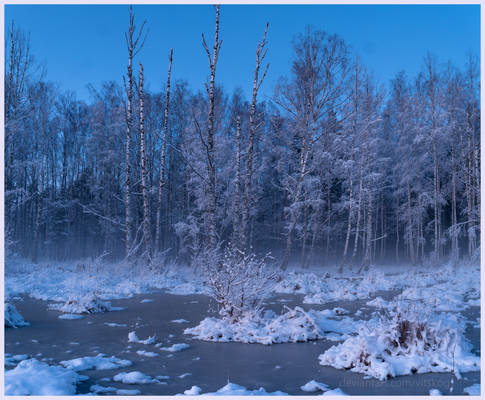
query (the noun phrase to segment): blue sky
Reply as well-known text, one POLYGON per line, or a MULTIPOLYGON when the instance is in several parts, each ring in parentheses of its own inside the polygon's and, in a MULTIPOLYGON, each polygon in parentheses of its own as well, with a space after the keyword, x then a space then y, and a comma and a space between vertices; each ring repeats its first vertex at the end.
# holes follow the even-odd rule
MULTIPOLYGON (((221 37, 223 41, 216 78, 228 91, 240 86, 249 95, 255 60, 256 45, 262 36, 266 22, 270 23, 268 35, 268 59, 270 66, 267 78, 261 89, 262 96, 271 96, 275 84, 280 76, 289 74, 292 37, 309 24, 328 32, 339 34, 359 55, 380 82, 386 84, 399 70, 405 70, 411 77, 419 71, 425 54, 429 50, 442 61, 450 60, 462 67, 468 53, 480 54, 480 5, 224 5, 221 8, 221 37)), ((13 18, 17 25, 30 32, 33 53, 37 60, 43 62, 47 69, 47 79, 60 84, 63 89, 75 91, 80 99, 88 99, 87 83, 98 85, 103 81, 112 80, 120 82, 126 69, 126 51, 123 33, 127 29, 128 5, 5 5, 5 27, 13 18)), ((143 61, 148 89, 159 91, 166 77, 169 48, 174 47, 173 74, 175 79, 185 79, 193 89, 201 89, 208 74, 207 59, 201 44, 201 32, 212 41, 214 26, 214 10, 212 6, 176 5, 134 5, 137 26, 146 19, 150 31, 145 45, 135 62, 143 61)))

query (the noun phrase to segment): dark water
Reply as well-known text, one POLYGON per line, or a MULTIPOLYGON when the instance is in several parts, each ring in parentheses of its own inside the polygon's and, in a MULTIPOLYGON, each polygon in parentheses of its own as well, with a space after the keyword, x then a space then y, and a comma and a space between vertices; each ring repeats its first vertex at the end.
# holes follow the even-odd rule
MULTIPOLYGON (((318 394, 302 392, 299 387, 313 379, 327 384, 332 388, 340 387, 346 394, 354 395, 428 395, 430 388, 439 389, 444 395, 449 393, 451 374, 423 374, 394 378, 383 382, 373 379, 362 379, 364 375, 319 365, 317 356, 336 343, 324 340, 309 343, 283 344, 268 346, 254 344, 202 342, 183 334, 184 328, 194 326, 208 314, 210 303, 208 296, 198 295, 185 296, 156 293, 111 302, 115 306, 122 306, 125 310, 85 316, 82 320, 64 320, 57 318, 61 313, 47 309, 47 302, 27 298, 14 304, 31 326, 22 328, 5 330, 5 353, 26 354, 53 364, 74 358, 96 355, 100 352, 107 355, 132 360, 133 366, 126 368, 103 371, 80 371, 91 379, 78 385, 78 393, 88 393, 90 385, 97 384, 125 389, 139 389, 143 395, 171 395, 180 393, 194 385, 201 386, 202 392, 215 391, 230 381, 255 390, 262 386, 268 391, 280 390, 293 395, 318 394), (151 376, 168 375, 167 384, 129 385, 106 380, 123 371, 129 372, 137 370, 151 376), (160 350, 153 345, 128 343, 128 333, 134 330, 141 340, 155 334, 164 347, 176 343, 187 343, 192 347, 181 352, 169 353, 160 350), (137 350, 152 351, 161 355, 152 358, 136 355, 137 350), (106 322, 126 324, 126 327, 109 327, 106 322), (189 323, 171 323, 176 319, 187 319, 189 323), (155 300, 147 303, 139 303, 144 298, 155 300), (186 373, 192 374, 184 378, 178 377, 186 373)), ((290 306, 301 305, 303 296, 282 295, 268 301, 267 306, 278 312, 286 305, 290 306)), ((453 394, 463 394, 463 388, 480 382, 480 372, 463 374, 463 380, 455 381, 453 394)), ((365 305, 366 300, 318 305, 302 305, 306 309, 320 309, 341 306, 353 312, 365 305)), ((468 328, 466 334, 480 354, 480 329, 468 328)), ((479 307, 467 309, 467 318, 474 319, 479 316, 479 307)), ((362 312, 367 315, 375 309, 365 307, 362 312)))

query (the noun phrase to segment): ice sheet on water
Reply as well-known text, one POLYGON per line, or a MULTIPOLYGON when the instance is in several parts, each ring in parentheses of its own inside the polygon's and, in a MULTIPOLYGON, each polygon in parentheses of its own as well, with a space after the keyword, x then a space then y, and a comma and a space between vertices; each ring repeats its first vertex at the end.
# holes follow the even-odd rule
POLYGON ((171 352, 177 352, 182 351, 191 347, 189 345, 185 343, 179 343, 177 344, 173 344, 172 346, 168 347, 161 347, 160 350, 171 352))
POLYGON ((100 370, 105 370, 116 369, 131 366, 132 362, 128 360, 124 360, 113 356, 109 357, 105 356, 105 355, 101 353, 94 357, 85 357, 62 361, 61 360, 60 364, 67 368, 71 369, 75 371, 81 371, 93 369, 100 370))
POLYGON ((79 319, 83 319, 84 317, 83 315, 75 314, 62 314, 58 316, 59 319, 74 320, 79 319))
POLYGON ((132 371, 130 372, 123 372, 116 375, 112 378, 116 382, 121 382, 127 384, 141 384, 156 383, 160 382, 156 379, 155 379, 148 375, 146 375, 139 371, 132 371))
POLYGON ((140 350, 136 352, 138 355, 148 357, 154 357, 159 356, 159 354, 152 352, 141 350, 140 350))
POLYGON ((74 395, 76 392, 76 386, 78 382, 89 379, 88 377, 82 376, 71 370, 58 366, 52 366, 34 359, 22 360, 14 369, 5 372, 5 394, 15 396, 35 395, 40 396, 46 395, 50 396, 61 395, 74 395))

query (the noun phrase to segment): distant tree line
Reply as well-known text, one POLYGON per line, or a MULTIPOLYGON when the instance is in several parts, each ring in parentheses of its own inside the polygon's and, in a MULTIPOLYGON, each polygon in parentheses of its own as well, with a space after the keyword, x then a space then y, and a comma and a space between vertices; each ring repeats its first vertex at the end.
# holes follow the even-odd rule
POLYGON ((480 97, 479 60, 471 54, 462 68, 427 55, 418 76, 410 77, 401 71, 390 83, 388 92, 373 79, 372 74, 340 37, 310 27, 294 38, 291 73, 281 78, 270 101, 260 101, 257 93, 271 69, 266 62, 268 24, 255 48, 254 71, 248 71, 247 85, 252 97, 247 101, 239 88, 228 94, 217 79, 217 61, 225 52, 219 35, 220 11, 217 6, 214 43, 201 46, 208 56, 208 82, 196 93, 183 81, 170 82, 171 70, 177 68, 177 49, 168 51, 167 80, 160 83, 160 92, 149 92, 143 86, 142 48, 145 37, 145 23, 138 30, 131 7, 127 38, 127 74, 121 79, 90 88, 91 99, 88 103, 46 81, 31 53, 28 35, 11 23, 5 38, 5 233, 7 254, 32 258, 71 259, 108 254, 114 259, 152 257, 162 252, 176 261, 187 262, 205 248, 230 243, 262 253, 271 250, 283 267, 292 262, 303 265, 337 263, 342 266, 392 261, 417 263, 478 256, 480 221, 480 97))

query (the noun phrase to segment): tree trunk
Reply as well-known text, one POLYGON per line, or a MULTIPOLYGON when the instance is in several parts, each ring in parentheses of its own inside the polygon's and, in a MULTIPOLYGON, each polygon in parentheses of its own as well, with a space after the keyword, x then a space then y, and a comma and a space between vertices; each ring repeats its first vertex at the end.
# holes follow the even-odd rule
POLYGON ((166 147, 168 131, 169 108, 170 98, 170 84, 172 61, 173 53, 173 49, 171 49, 169 59, 169 66, 167 75, 166 96, 164 114, 163 133, 161 150, 160 171, 159 179, 158 198, 157 203, 156 226, 156 232, 155 247, 159 250, 161 250, 161 219, 162 197, 163 189, 165 181, 164 182, 165 169, 166 147))
POLYGON ((251 182, 253 171, 253 157, 254 137, 256 129, 256 115, 257 97, 258 91, 266 75, 269 65, 268 63, 261 79, 259 79, 259 72, 261 64, 267 52, 265 48, 266 42, 266 36, 269 25, 267 23, 262 41, 258 44, 256 54, 256 65, 254 75, 252 94, 252 98, 249 115, 249 131, 247 159, 244 194, 242 206, 242 216, 240 234, 241 232, 241 242, 243 246, 247 246, 247 229, 249 214, 249 209, 252 195, 251 190, 251 182))
POLYGON ((139 132, 140 154, 142 196, 143 202, 143 219, 142 223, 143 227, 143 238, 145 246, 145 255, 150 261, 152 254, 151 239, 150 218, 148 192, 147 183, 147 167, 146 144, 146 140, 144 126, 144 100, 143 83, 144 85, 143 66, 140 62, 139 91, 139 132))
POLYGON ((209 58, 210 72, 210 83, 207 89, 209 104, 207 127, 207 142, 203 143, 206 149, 208 181, 208 191, 209 203, 207 212, 208 216, 208 224, 207 228, 209 240, 209 244, 211 248, 215 248, 216 244, 216 229, 215 225, 216 199, 216 171, 214 155, 214 147, 215 123, 214 119, 215 101, 215 78, 217 61, 222 41, 219 41, 219 26, 220 6, 216 5, 216 10, 215 33, 214 37, 213 54, 212 59, 203 34, 202 33, 203 45, 209 58))
POLYGON ((236 152, 235 169, 234 192, 233 218, 233 238, 234 242, 240 241, 240 206, 239 202, 240 190, 240 134, 241 130, 240 117, 238 116, 236 120, 236 152))

